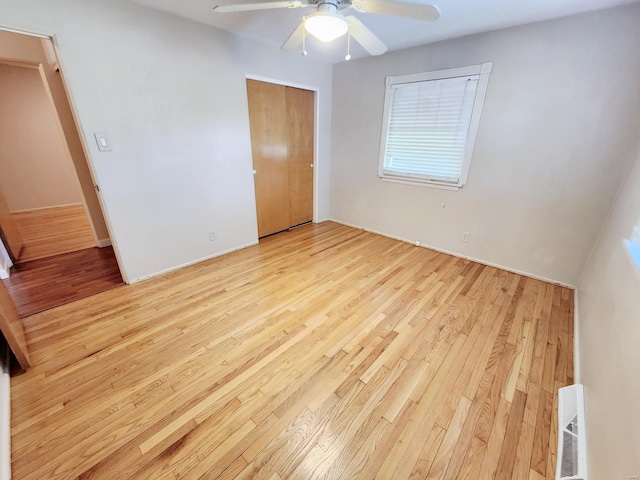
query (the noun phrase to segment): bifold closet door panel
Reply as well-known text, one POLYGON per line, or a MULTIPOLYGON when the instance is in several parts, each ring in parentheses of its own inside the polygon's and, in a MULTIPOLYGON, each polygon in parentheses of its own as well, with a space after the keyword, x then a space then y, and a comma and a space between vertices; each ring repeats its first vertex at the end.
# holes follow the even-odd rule
POLYGON ((286 104, 286 91, 284 86, 247 79, 247 86, 253 162, 258 225, 258 236, 261 237, 290 228, 289 195, 289 181, 287 117, 286 104))
POLYGON ((313 169, 314 147, 314 92, 286 86, 286 99, 288 162, 289 196, 290 227, 311 221, 313 217, 313 169))

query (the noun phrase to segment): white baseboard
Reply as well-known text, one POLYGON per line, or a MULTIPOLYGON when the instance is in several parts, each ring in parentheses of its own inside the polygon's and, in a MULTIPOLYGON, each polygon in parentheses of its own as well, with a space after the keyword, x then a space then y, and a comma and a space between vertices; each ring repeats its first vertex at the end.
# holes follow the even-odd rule
MULTIPOLYGON (((425 248, 467 260, 473 261, 484 265, 496 268, 542 281, 575 290, 576 286, 559 281, 534 274, 509 267, 480 259, 464 255, 425 244, 419 246, 425 248)), ((392 235, 346 222, 330 218, 328 221, 330 221, 347 226, 383 236, 415 245, 415 241, 392 235)))
POLYGON ((141 277, 128 281, 128 284, 133 284, 160 276, 180 269, 206 261, 229 253, 253 246, 257 245, 259 243, 257 239, 256 241, 236 247, 219 252, 209 256, 204 257, 185 263, 176 266, 145 276, 141 277))
POLYGON ((107 247, 112 245, 111 239, 109 238, 105 238, 107 239, 100 239, 97 241, 97 245, 100 249, 101 248, 107 247))

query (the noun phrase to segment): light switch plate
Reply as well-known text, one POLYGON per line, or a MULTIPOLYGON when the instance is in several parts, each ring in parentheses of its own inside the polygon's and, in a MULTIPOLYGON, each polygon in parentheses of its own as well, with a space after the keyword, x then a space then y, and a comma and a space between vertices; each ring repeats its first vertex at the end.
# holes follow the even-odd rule
POLYGON ((98 148, 101 151, 112 151, 111 142, 107 133, 99 132, 95 132, 94 134, 98 148))

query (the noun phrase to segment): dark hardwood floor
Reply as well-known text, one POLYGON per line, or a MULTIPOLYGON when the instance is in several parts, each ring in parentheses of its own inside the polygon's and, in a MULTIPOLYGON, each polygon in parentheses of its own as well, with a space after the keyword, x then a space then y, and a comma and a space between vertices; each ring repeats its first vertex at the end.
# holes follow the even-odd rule
POLYGON ((111 289, 124 283, 121 276, 112 247, 99 248, 96 247, 26 262, 12 267, 10 278, 3 280, 12 298, 21 317, 25 317, 111 289))

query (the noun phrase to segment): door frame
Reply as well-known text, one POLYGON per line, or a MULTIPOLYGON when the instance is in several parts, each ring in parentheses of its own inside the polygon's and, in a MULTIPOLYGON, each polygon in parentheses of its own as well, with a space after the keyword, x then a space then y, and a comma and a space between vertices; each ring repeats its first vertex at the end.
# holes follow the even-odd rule
MULTIPOLYGON (((246 79, 279 85, 291 87, 314 92, 314 135, 313 142, 314 142, 313 151, 313 223, 318 223, 318 199, 317 192, 319 191, 318 182, 318 167, 319 123, 319 99, 320 93, 319 88, 266 76, 248 73, 245 76, 245 91, 246 89, 246 79)), ((245 92, 245 98, 247 98, 246 91, 245 92)), ((254 183, 255 185, 255 176, 254 183)))
MULTIPOLYGON (((130 284, 124 268, 116 238, 112 228, 107 208, 100 192, 97 188, 98 184, 90 149, 88 148, 86 135, 79 120, 79 116, 73 95, 67 80, 63 61, 56 35, 14 28, 0 24, 0 30, 6 32, 28 36, 50 41, 55 55, 60 76, 75 128, 77 132, 92 182, 97 190, 96 194, 101 213, 105 223, 109 237, 123 281, 127 284, 130 284)), ((76 181, 82 197, 82 202, 90 224, 97 245, 103 247, 108 245, 100 245, 92 219, 88 209, 86 198, 80 185, 80 181, 69 151, 68 158, 71 163, 76 181)), ((12 62, 17 65, 21 63, 25 66, 32 62, 15 59, 0 58, 5 63, 12 62)), ((34 67, 39 69, 43 83, 49 97, 50 95, 48 83, 44 77, 41 65, 34 67)), ((54 111, 56 111, 56 120, 59 125, 60 120, 54 105, 54 111)), ((66 136, 60 131, 67 144, 66 136)))

